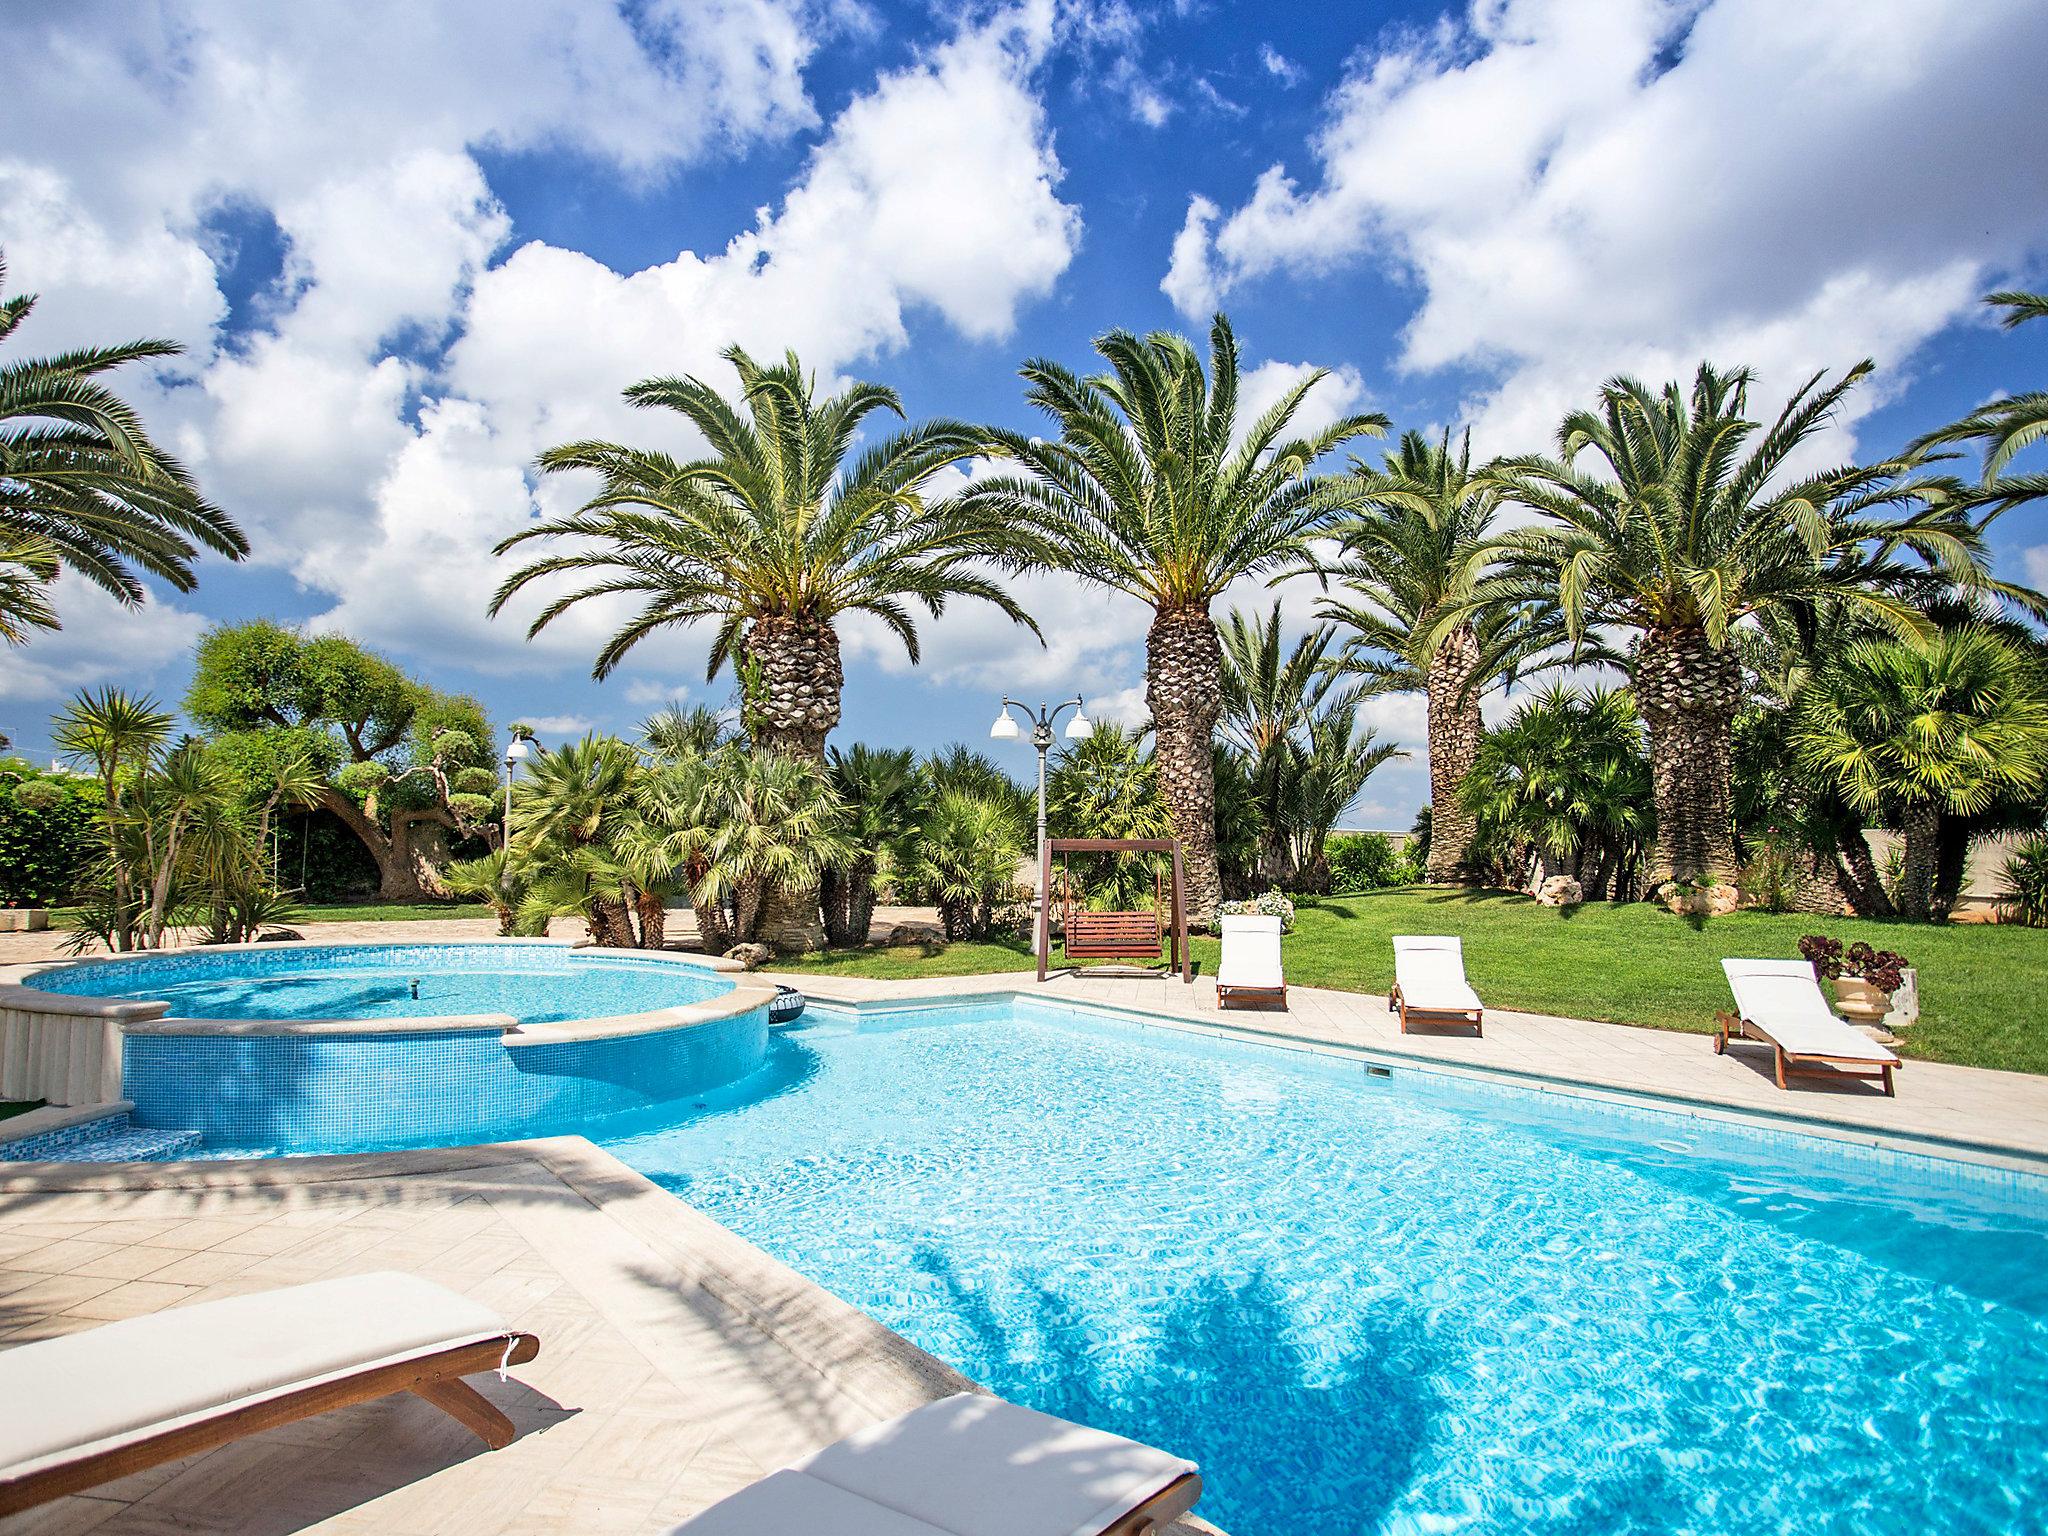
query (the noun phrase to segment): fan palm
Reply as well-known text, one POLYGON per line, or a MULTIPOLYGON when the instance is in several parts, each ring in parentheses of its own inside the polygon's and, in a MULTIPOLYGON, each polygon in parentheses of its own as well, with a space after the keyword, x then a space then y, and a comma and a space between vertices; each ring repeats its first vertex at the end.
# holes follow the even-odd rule
POLYGON ((849 751, 831 750, 827 776, 844 809, 843 832, 850 852, 845 863, 828 868, 821 890, 827 941, 835 946, 866 943, 876 901, 876 881, 884 859, 896 870, 906 863, 928 795, 911 749, 879 749, 856 743, 849 751))
POLYGON ((1488 688, 1513 676, 1519 665, 1561 638, 1558 626, 1542 624, 1543 610, 1507 602, 1461 611, 1494 555, 1488 540, 1503 496, 1490 467, 1473 467, 1469 430, 1453 453, 1448 430, 1436 443, 1411 430, 1377 470, 1355 459, 1348 494, 1360 510, 1331 528, 1341 552, 1318 570, 1342 583, 1339 593, 1323 600, 1318 611, 1347 637, 1336 669, 1363 680, 1358 696, 1421 692, 1425 694, 1432 833, 1425 875, 1435 882, 1462 878, 1475 827, 1458 794, 1484 734, 1479 697, 1488 688))
MULTIPOLYGON (((136 412, 101 381, 102 376, 127 365, 174 357, 183 349, 167 340, 147 340, 0 363, 0 563, 14 567, 0 577, 0 634, 17 643, 26 628, 57 628, 55 617, 25 584, 50 579, 57 564, 70 568, 131 607, 146 596, 137 568, 184 592, 195 587, 192 563, 205 548, 238 560, 249 552, 246 539, 228 514, 203 499, 186 468, 151 442, 136 412)), ((34 310, 35 296, 23 294, 0 302, 0 343, 6 342, 34 310)))
POLYGON ((1943 591, 2040 608, 2039 596, 1990 577, 1982 562, 1983 536, 1966 514, 1968 495, 1954 480, 1917 476, 1910 460, 1831 468, 1795 477, 1788 468, 1795 454, 1827 425, 1839 401, 1871 370, 1864 362, 1830 384, 1818 373, 1794 393, 1767 431, 1746 414, 1750 373, 1701 366, 1689 393, 1675 382, 1657 392, 1627 377, 1604 385, 1599 408, 1569 414, 1560 428, 1557 458, 1526 458, 1501 465, 1509 496, 1546 516, 1548 523, 1499 535, 1505 570, 1478 583, 1471 606, 1552 603, 1573 640, 1601 626, 1634 633, 1631 676, 1648 729, 1661 878, 1725 884, 1734 878, 1730 750, 1732 723, 1744 690, 1733 630, 1754 615, 1832 600, 1865 611, 1899 634, 1924 632, 1923 602, 1943 591), (1596 478, 1578 466, 1588 452, 1602 461, 1608 475, 1596 478))
POLYGON ((1530 883, 1537 886, 1548 874, 1565 873, 1581 881, 1589 898, 1603 899, 1616 876, 1626 889, 1630 872, 1649 833, 1647 769, 1643 752, 1642 726, 1633 700, 1625 690, 1600 688, 1586 692, 1559 685, 1548 688, 1519 706, 1501 727, 1486 734, 1459 796, 1480 840, 1526 845, 1537 860, 1530 883))
POLYGON ((993 904, 1010 894, 1025 850, 1023 825, 1010 806, 1000 800, 962 791, 944 791, 934 801, 922 827, 910 872, 912 879, 929 894, 938 907, 947 940, 984 938, 990 930, 993 904))
POLYGON ((1853 645, 1807 690, 1792 740, 1807 768, 1828 778, 1860 812, 1885 811, 1895 816, 1904 833, 1904 860, 1895 899, 1903 916, 1922 919, 1930 915, 1938 866, 1942 816, 1978 814, 2001 796, 2036 795, 2048 777, 2048 687, 2039 664, 2017 644, 1985 628, 1970 626, 1915 644, 1864 641, 1853 645))
MULTIPOLYGON (((1914 442, 1909 453, 1952 444, 1977 443, 1982 449, 1982 495, 1997 511, 2048 495, 2048 473, 2013 475, 2007 472, 2016 455, 2048 437, 2048 391, 2033 390, 1992 400, 1961 419, 1914 442)), ((2007 291, 1989 294, 1984 302, 2005 311, 2001 323, 2010 330, 2030 320, 2048 318, 2048 294, 2007 291)))
POLYGON ((1385 430, 1385 417, 1351 413, 1320 429, 1290 436, 1290 427, 1324 372, 1312 370, 1249 424, 1239 419, 1239 348, 1227 318, 1219 314, 1211 326, 1208 364, 1183 336, 1112 331, 1094 342, 1110 371, 1085 378, 1050 360, 1032 360, 1021 369, 1030 400, 1058 425, 1057 441, 999 432, 993 436, 1024 473, 978 479, 957 500, 997 523, 1034 529, 1044 540, 1046 562, 1151 605, 1145 682, 1161 783, 1184 852, 1190 920, 1212 920, 1221 895, 1214 822, 1213 738, 1221 710, 1221 649, 1209 605, 1235 579, 1276 573, 1301 559, 1309 541, 1332 517, 1328 478, 1314 471, 1317 461, 1349 441, 1385 430))
POLYGON ((523 565, 496 589, 491 614, 532 583, 565 574, 585 583, 547 602, 528 628, 532 636, 579 603, 614 595, 631 595, 643 605, 599 650, 593 674, 602 679, 643 639, 662 628, 708 620, 716 624, 708 676, 734 662, 742 682, 748 732, 763 749, 822 760, 826 736, 839 720, 843 680, 836 620, 849 612, 871 614, 897 635, 914 661, 920 655, 913 605, 936 617, 953 596, 983 599, 1023 626, 1036 629, 992 574, 1018 565, 1023 544, 1015 530, 985 517, 976 502, 927 500, 928 483, 940 470, 989 450, 981 432, 957 422, 934 421, 912 426, 849 458, 865 421, 877 411, 903 415, 894 390, 863 382, 821 401, 795 356, 764 366, 735 346, 724 354, 740 376, 739 406, 694 376, 649 378, 624 392, 629 404, 679 413, 708 441, 710 456, 682 462, 660 451, 595 440, 551 448, 538 461, 545 473, 595 472, 599 492, 572 514, 541 521, 500 543, 500 555, 533 541, 568 541, 568 547, 523 565))

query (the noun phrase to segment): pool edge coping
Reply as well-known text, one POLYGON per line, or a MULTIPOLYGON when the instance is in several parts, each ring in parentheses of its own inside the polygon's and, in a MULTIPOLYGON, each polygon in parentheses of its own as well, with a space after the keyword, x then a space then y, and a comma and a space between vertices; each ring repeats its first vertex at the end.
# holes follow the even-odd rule
POLYGON ((127 1036, 260 1038, 320 1036, 418 1036, 457 1033, 498 1033, 506 1049, 524 1049, 625 1037, 710 1024, 768 1007, 778 994, 775 982, 756 979, 740 963, 724 958, 671 950, 613 950, 573 938, 498 936, 392 939, 301 939, 143 951, 0 967, 0 1009, 113 1023, 127 1036), (686 966, 731 980, 732 990, 705 1001, 640 1012, 528 1025, 507 1014, 428 1015, 397 1019, 207 1019, 166 1017, 168 1001, 128 999, 103 1001, 31 987, 21 978, 84 965, 118 964, 197 955, 288 952, 306 949, 417 948, 437 945, 550 947, 575 952, 592 951, 605 957, 686 966))
POLYGON ((1272 1029, 1245 1022, 1198 1019, 1120 1003, 1045 996, 1017 985, 923 997, 864 999, 836 995, 807 986, 810 1003, 867 1016, 947 1006, 1021 1002, 1196 1035, 1357 1062, 1387 1069, 1592 1101, 1781 1134, 1789 1132, 1856 1146, 2048 1179, 2048 1153, 2004 1143, 1963 1139, 1925 1132, 1880 1130, 1787 1110, 1733 1105, 1713 1099, 1587 1081, 1563 1075, 1505 1066, 1458 1063, 1272 1029))

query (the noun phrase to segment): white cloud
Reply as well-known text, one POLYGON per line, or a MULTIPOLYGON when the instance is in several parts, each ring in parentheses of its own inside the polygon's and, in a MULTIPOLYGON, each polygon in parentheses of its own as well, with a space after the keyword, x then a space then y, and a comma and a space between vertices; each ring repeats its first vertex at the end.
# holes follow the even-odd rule
POLYGON ((1898 360, 1969 307, 1987 279, 2048 239, 2048 139, 2034 63, 2048 39, 2048 10, 2024 0, 1813 0, 1790 8, 1773 0, 1475 0, 1465 17, 1357 57, 1315 141, 1312 185, 1274 164, 1227 216, 1209 198, 1193 198, 1163 288, 1186 313, 1203 313, 1239 285, 1278 273, 1314 274, 1370 259, 1417 283, 1423 301, 1403 339, 1407 368, 1478 367, 1500 381, 1475 407, 1487 451, 1542 445, 1561 411, 1614 371, 1683 376, 1701 356, 1753 363, 1777 391, 1824 364, 1898 360))
MULTIPOLYGON (((1305 436, 1329 427, 1341 417, 1369 409, 1371 394, 1357 370, 1347 364, 1328 369, 1324 377, 1307 392, 1287 429, 1290 436, 1305 436)), ((1272 359, 1245 372, 1241 375, 1238 415, 1242 427, 1246 429, 1289 391, 1315 371, 1317 365, 1308 362, 1292 363, 1272 359)))
POLYGON ((520 723, 528 725, 539 735, 546 737, 579 737, 594 728, 595 722, 592 718, 577 714, 558 714, 525 717, 520 723))
POLYGON ((0 730, 18 740, 38 732, 46 716, 75 691, 113 681, 130 690, 157 690, 160 697, 175 703, 171 690, 180 683, 191 650, 208 624, 203 617, 169 601, 155 600, 141 608, 129 608, 69 572, 56 584, 56 606, 64 627, 60 632, 37 636, 28 645, 0 650, 0 703, 8 706, 0 730))
MULTIPOLYGON (((1069 264, 1080 234, 1031 78, 1052 39, 1050 0, 1029 0, 941 43, 846 104, 785 194, 724 248, 621 274, 580 252, 531 241, 493 267, 512 229, 475 156, 480 148, 569 150, 626 179, 654 177, 709 153, 817 124, 801 75, 821 36, 864 23, 857 6, 786 0, 658 0, 623 13, 574 0, 535 0, 474 27, 445 10, 390 1, 340 13, 299 7, 237 12, 170 6, 131 36, 78 5, 24 30, 13 54, 22 88, 0 103, 0 215, 17 286, 41 282, 53 291, 33 324, 41 346, 168 330, 192 349, 183 373, 159 388, 133 386, 148 419, 192 461, 209 493, 245 522, 256 552, 332 602, 313 622, 393 650, 501 670, 588 660, 618 607, 571 614, 530 650, 522 636, 539 596, 493 624, 483 608, 507 566, 489 551, 536 513, 574 504, 574 486, 531 484, 530 462, 546 444, 596 432, 690 448, 690 434, 621 404, 621 388, 656 371, 728 375, 717 353, 734 340, 765 354, 795 346, 822 377, 905 344, 911 316, 928 311, 971 338, 1001 338, 1069 264), (285 250, 283 275, 256 303, 257 327, 220 346, 222 241, 206 220, 222 208, 273 219, 285 250), (82 125, 77 100, 104 104, 82 125)), ((701 670, 706 638, 675 634, 644 645, 636 664, 663 672, 701 670)))
POLYGON ((688 685, 677 682, 665 682, 653 679, 636 679, 627 683, 624 690, 624 697, 629 704, 651 708, 659 708, 671 705, 683 705, 692 695, 692 690, 688 685))
POLYGON ((1300 66, 1281 53, 1269 43, 1263 43, 1260 49, 1260 61, 1266 71, 1290 88, 1299 83, 1305 74, 1300 66))
POLYGON ((2048 544, 2026 547, 2022 555, 2026 583, 2037 590, 2048 590, 2048 544))

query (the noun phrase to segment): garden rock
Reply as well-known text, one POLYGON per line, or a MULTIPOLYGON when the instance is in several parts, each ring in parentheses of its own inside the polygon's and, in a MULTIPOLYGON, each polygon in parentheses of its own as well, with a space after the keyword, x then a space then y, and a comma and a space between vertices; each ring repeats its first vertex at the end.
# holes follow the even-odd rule
POLYGON ((1534 893, 1534 899, 1540 904, 1560 908, 1576 906, 1584 900, 1582 883, 1572 877, 1559 875, 1546 878, 1534 893))
POLYGON ((941 924, 924 920, 907 920, 898 923, 890 930, 885 942, 888 947, 932 947, 941 946, 947 941, 941 924))
POLYGON ((765 944, 748 942, 734 945, 726 953, 726 957, 740 964, 748 971, 753 971, 773 957, 773 950, 765 944))

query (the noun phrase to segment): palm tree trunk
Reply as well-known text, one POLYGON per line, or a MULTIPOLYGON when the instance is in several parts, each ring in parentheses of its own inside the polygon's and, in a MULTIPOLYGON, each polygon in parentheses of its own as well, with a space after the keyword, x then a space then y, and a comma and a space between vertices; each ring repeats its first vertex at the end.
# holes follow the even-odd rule
POLYGON ((1187 919, 1190 925, 1212 926, 1222 897, 1215 832, 1214 731, 1220 715, 1222 652, 1216 627, 1205 608, 1158 612, 1147 636, 1146 698, 1153 722, 1157 770, 1162 791, 1183 855, 1187 919))
POLYGON ((666 901, 661 895, 643 890, 638 893, 635 905, 639 923, 639 944, 644 949, 660 950, 666 946, 666 901))
POLYGON ((1900 915, 1911 920, 1925 920, 1931 915, 1940 851, 1941 811, 1936 803, 1924 800, 1909 803, 1902 818, 1904 850, 1897 900, 1900 915))
POLYGON ((1658 867, 1652 873, 1653 884, 1671 878, 1732 887, 1739 866, 1733 843, 1731 759, 1732 722, 1741 702, 1742 680, 1739 662, 1731 648, 1714 649, 1703 629, 1689 628, 1648 629, 1639 645, 1633 669, 1636 696, 1648 728, 1650 765, 1657 822, 1658 867))
POLYGON ((1463 882, 1472 878, 1466 857, 1477 830, 1477 818, 1464 807, 1458 792, 1476 760, 1484 728, 1476 689, 1471 686, 1478 664, 1478 641, 1470 624, 1462 624, 1445 636, 1426 672, 1427 730, 1431 804, 1431 839, 1425 874, 1430 882, 1463 882))
MULTIPOLYGON (((756 749, 823 763, 826 738, 840 720, 843 678, 838 637, 831 624, 800 616, 766 616, 752 621, 743 643, 744 660, 753 675, 747 683, 744 710, 747 731, 756 749)), ((825 943, 817 887, 789 888, 778 885, 766 892, 759 920, 760 939, 781 953, 800 953, 819 948, 825 943)))

